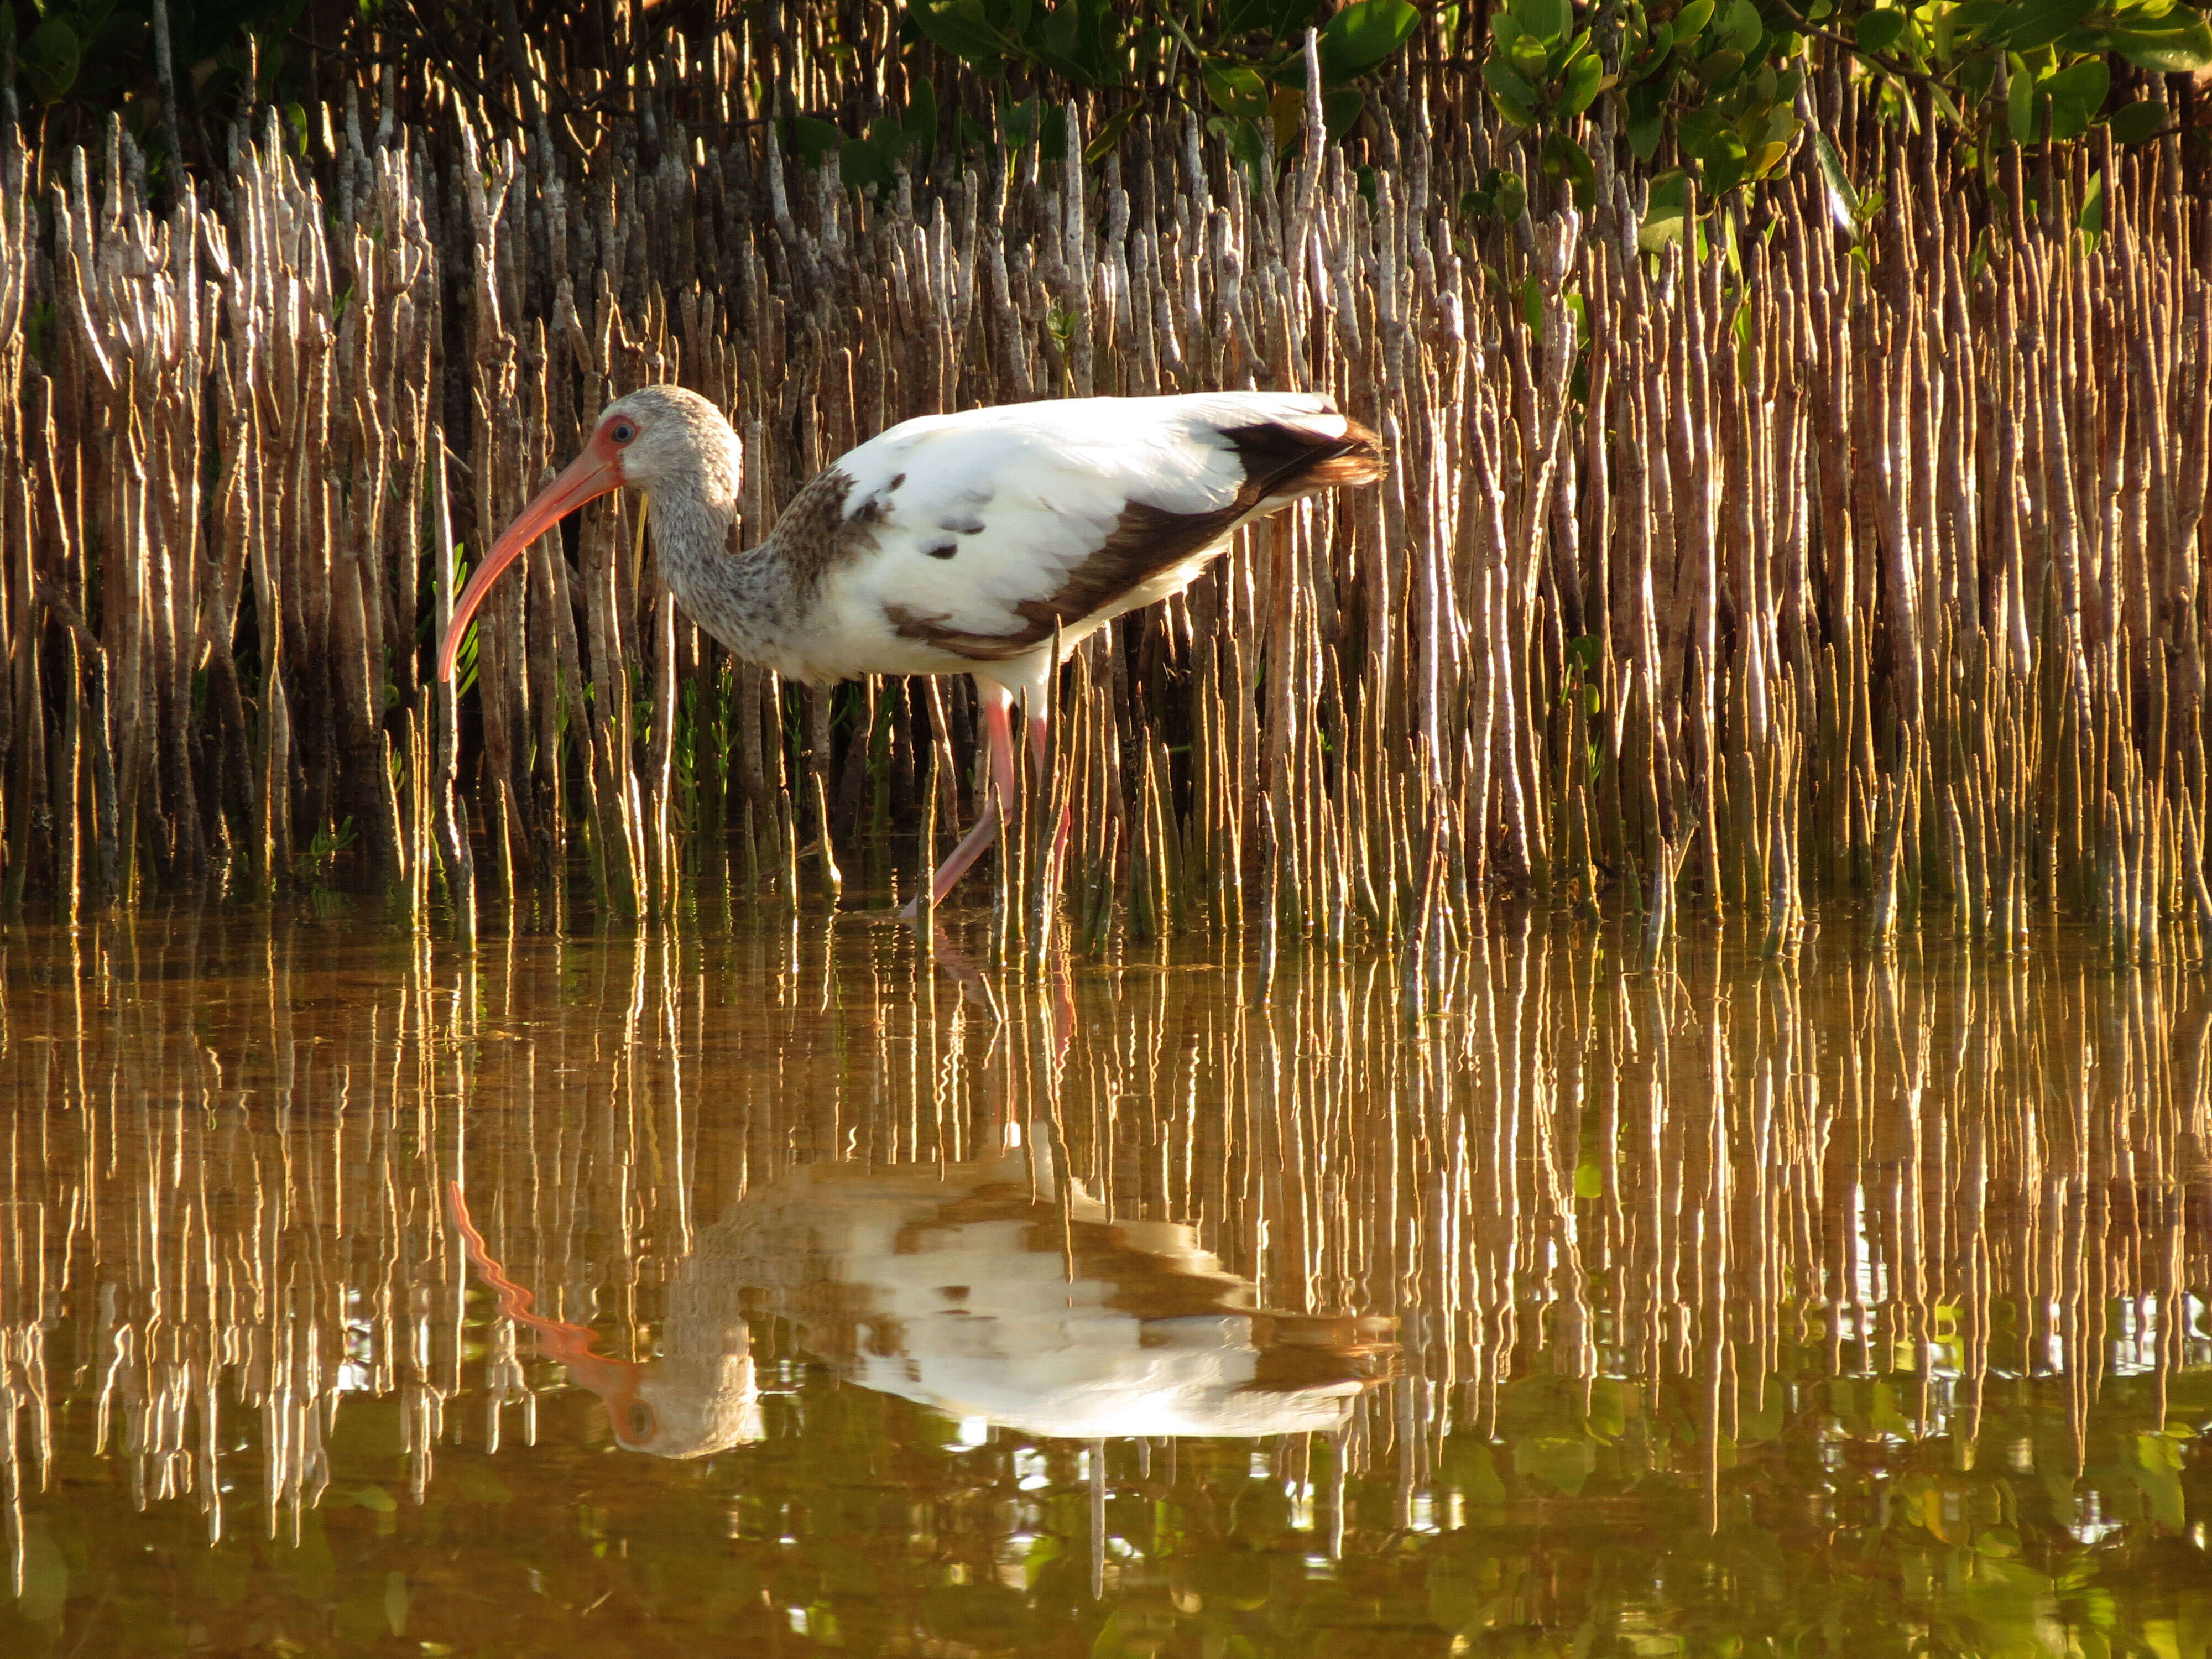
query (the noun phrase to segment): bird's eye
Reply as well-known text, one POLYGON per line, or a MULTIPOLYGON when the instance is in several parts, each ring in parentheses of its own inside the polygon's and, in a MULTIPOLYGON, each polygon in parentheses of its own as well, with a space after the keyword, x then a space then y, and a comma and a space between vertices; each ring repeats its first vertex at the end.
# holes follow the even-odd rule
POLYGON ((617 444, 626 444, 631 441, 636 434, 633 425, 626 421, 619 421, 611 427, 610 435, 617 444))
POLYGON ((635 1401, 630 1404, 626 1413, 629 1433, 633 1441, 641 1441, 651 1437, 655 1431, 656 1419, 652 1408, 641 1401, 635 1401))

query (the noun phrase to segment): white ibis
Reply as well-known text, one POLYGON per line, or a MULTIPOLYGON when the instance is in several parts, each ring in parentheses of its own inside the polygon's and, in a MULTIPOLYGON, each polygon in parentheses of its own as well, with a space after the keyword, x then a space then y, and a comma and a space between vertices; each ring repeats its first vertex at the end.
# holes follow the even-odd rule
MULTIPOLYGON (((502 534, 465 586, 441 647, 438 678, 449 679, 462 634, 491 584, 538 538, 583 504, 628 484, 644 490, 663 578, 690 616, 732 652, 811 684, 872 674, 970 673, 981 702, 1000 797, 1010 795, 1016 776, 1009 713, 1016 696, 1025 702, 1033 751, 1042 753, 1044 696, 1057 637, 1064 650, 1121 614, 1182 591, 1226 545, 1237 526, 1331 486, 1365 483, 1382 476, 1381 445, 1323 394, 1250 392, 1040 402, 910 419, 852 450, 805 486, 759 547, 734 556, 727 550, 742 472, 742 444, 725 417, 702 397, 665 385, 635 391, 607 405, 587 446, 502 534)), ((1000 811, 996 799, 933 876, 932 898, 939 901, 995 837, 1000 811)))

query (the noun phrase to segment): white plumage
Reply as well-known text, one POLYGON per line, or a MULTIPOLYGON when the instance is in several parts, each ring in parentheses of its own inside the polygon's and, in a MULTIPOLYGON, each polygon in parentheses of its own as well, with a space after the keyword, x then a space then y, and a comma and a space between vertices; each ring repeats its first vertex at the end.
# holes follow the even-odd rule
MULTIPOLYGON (((1255 392, 1135 398, 1103 398, 992 408, 908 420, 849 452, 834 468, 852 480, 845 513, 849 523, 874 510, 872 555, 834 569, 823 584, 815 659, 834 664, 844 673, 973 672, 1018 695, 1037 689, 1052 667, 1048 632, 1026 654, 989 665, 900 635, 886 617, 902 611, 933 617, 961 634, 1013 640, 1038 632, 1020 607, 1047 605, 1108 543, 1133 506, 1185 518, 1222 514, 1235 507, 1249 475, 1228 431, 1269 425, 1307 435, 1316 447, 1343 441, 1351 425, 1324 395, 1255 392)), ((1066 617, 1060 634, 1069 647, 1115 617, 1182 590, 1228 542, 1237 525, 1292 500, 1300 491, 1249 504, 1197 548, 1098 606, 1066 617)))

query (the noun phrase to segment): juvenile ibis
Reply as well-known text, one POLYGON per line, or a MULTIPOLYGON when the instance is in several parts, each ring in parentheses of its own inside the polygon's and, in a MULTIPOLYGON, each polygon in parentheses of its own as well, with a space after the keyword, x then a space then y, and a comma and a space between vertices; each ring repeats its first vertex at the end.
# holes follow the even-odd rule
MULTIPOLYGON (((674 386, 634 391, 606 406, 585 450, 540 492, 495 544, 465 586, 441 646, 438 678, 449 679, 462 634, 490 586, 534 540, 585 503, 626 485, 643 490, 662 574, 672 592, 697 623, 736 653, 813 685, 870 674, 970 673, 979 693, 1000 798, 1015 784, 1011 708, 1024 701, 1033 751, 1041 756, 1054 638, 1065 651, 1115 617, 1182 590, 1227 544, 1238 526, 1329 487, 1370 483, 1383 471, 1379 441, 1323 394, 1253 392, 1036 402, 909 419, 850 451, 799 491, 761 545, 738 556, 728 551, 743 467, 739 437, 708 400, 674 386)), ((939 902, 996 836, 1000 811, 995 799, 933 878, 932 899, 939 902)))

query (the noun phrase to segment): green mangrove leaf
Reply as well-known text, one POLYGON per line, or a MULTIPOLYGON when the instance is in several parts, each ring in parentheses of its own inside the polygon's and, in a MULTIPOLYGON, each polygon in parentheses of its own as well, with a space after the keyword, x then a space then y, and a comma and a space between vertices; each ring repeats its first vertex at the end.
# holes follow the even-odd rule
POLYGON ((933 44, 989 74, 997 69, 997 60, 1015 51, 1015 44, 995 27, 980 0, 908 0, 908 13, 920 32, 933 44))
POLYGON ((1321 37, 1319 49, 1324 83, 1333 83, 1351 79, 1376 66, 1401 46, 1418 25, 1420 15, 1407 0, 1355 0, 1331 17, 1321 37))
POLYGON ((1883 9, 1868 13, 1858 19, 1855 29, 1855 42, 1861 51, 1881 54, 1889 52, 1904 32, 1908 21, 1905 13, 1899 10, 1883 9))
POLYGON ((1992 26, 2000 26, 2008 21, 2007 0, 1966 0, 1950 14, 1950 24, 1955 39, 1979 43, 1992 40, 1992 26))
POLYGON ((1504 118, 1515 125, 1530 127, 1535 125, 1535 113, 1532 108, 1500 92, 1494 86, 1488 88, 1492 103, 1504 118))
POLYGON ((1510 0, 1511 8, 1525 31, 1550 46, 1566 40, 1573 29, 1573 15, 1570 0, 1510 0))
POLYGON ((846 142, 843 133, 831 123, 811 117, 793 117, 793 126, 795 147, 802 161, 810 167, 818 167, 831 151, 839 148, 846 142))
POLYGON ((1708 88, 1717 87, 1741 70, 1745 62, 1744 54, 1735 49, 1724 47, 1708 55, 1697 64, 1694 71, 1701 84, 1708 88))
POLYGON ((890 189, 894 178, 884 150, 870 138, 854 138, 844 141, 838 149, 841 182, 855 189, 873 185, 880 191, 890 189))
POLYGON ((1255 70, 1241 66, 1224 68, 1209 66, 1203 76, 1208 94, 1218 108, 1232 117, 1256 118, 1267 112, 1269 100, 1269 86, 1255 70))
POLYGON ((2033 139, 2036 94, 2034 76, 2027 69, 2016 62, 2011 66, 2007 96, 2008 133, 2015 143, 2028 143, 2033 139))
POLYGON ((1673 40, 1678 44, 1691 40, 1702 32, 1713 15, 1715 9, 1714 0, 1689 0, 1672 21, 1673 40))
POLYGON ((2124 144, 2141 143, 2147 141, 2163 126, 2167 114, 2163 106, 2148 100, 2130 104, 2114 112, 2106 123, 2114 140, 2124 144))
POLYGON ((1364 94, 1357 88, 1340 88, 1324 93, 1323 100, 1324 125, 1327 135, 1331 140, 1340 139, 1358 120, 1364 107, 1364 94))
POLYGON ((934 143, 938 129, 938 108, 933 83, 928 76, 919 76, 913 78, 911 100, 902 121, 902 127, 908 138, 927 146, 934 143))
POLYGON ((2090 126, 2109 89, 2110 71, 2102 59, 2089 58, 2044 80, 2041 88, 2051 101, 2051 133, 2054 138, 2067 140, 2080 137, 2090 126))
POLYGON ((1533 34, 1523 33, 1505 52, 1505 58, 1520 75, 1532 85, 1541 85, 1552 77, 1552 53, 1533 34))
POLYGON ((1568 72, 1565 87, 1558 107, 1561 118, 1572 118, 1586 111, 1605 84, 1603 61, 1594 53, 1579 58, 1568 72))
POLYGON ((1525 188, 1517 173, 1492 167, 1486 169, 1476 190, 1465 193, 1461 204, 1462 212, 1473 216, 1493 216, 1510 223, 1518 219, 1526 208, 1525 188))
POLYGON ((1492 169, 1497 179, 1492 189, 1494 210, 1498 217, 1510 222, 1520 219, 1526 209, 1526 189, 1520 175, 1514 171, 1492 169))
POLYGON ((1685 221, 1687 178, 1681 169, 1671 169, 1654 178, 1650 187, 1645 212, 1638 230, 1638 246, 1644 252, 1656 253, 1668 242, 1681 240, 1685 221))
POLYGON ((1257 122, 1250 118, 1238 118, 1228 136, 1230 153, 1257 185, 1269 177, 1269 156, 1257 122))
MULTIPOLYGON (((1493 57, 1484 64, 1482 73, 1484 82, 1494 94, 1509 100, 1522 108, 1532 108, 1538 101, 1537 95, 1532 88, 1509 67, 1493 57)), ((1519 118, 1521 125, 1529 125, 1528 118, 1519 118)))
POLYGON ((2106 194, 2104 172, 2100 169, 2092 176, 2081 210, 2076 216, 2075 225, 2094 240, 2102 234, 2105 228, 2106 194))
POLYGON ((1595 184, 1594 163, 1582 145, 1556 128, 1547 135, 1542 150, 1542 163, 1547 177, 1568 182, 1577 206, 1587 211, 1594 204, 1595 184))
POLYGON ((1727 192, 1741 181, 1747 169, 1748 155, 1741 138, 1733 130, 1724 129, 1713 135, 1695 155, 1699 163, 1701 187, 1706 194, 1716 198, 1727 192))
POLYGON ((1632 88, 1628 95, 1627 135, 1632 153, 1641 161, 1648 162, 1653 158, 1664 131, 1664 109, 1665 85, 1655 80, 1632 88))
POLYGON ((2027 53, 2054 43, 2080 23, 2095 7, 2096 0, 2019 0, 2009 10, 2008 27, 2001 23, 2002 41, 2012 52, 2027 53))
POLYGON ((2212 23, 2202 14, 2180 5, 2160 18, 2140 21, 2129 18, 2106 33, 2112 47, 2136 67, 2154 73, 2197 73, 2212 67, 2212 23))
POLYGON ((1085 144, 1082 157, 1086 164, 1096 165, 1109 155, 1136 113, 1134 106, 1116 112, 1103 124, 1098 132, 1085 144))
POLYGON ((1723 15, 1720 33, 1723 44, 1748 57, 1765 33, 1759 14, 1750 0, 1732 0, 1728 10, 1723 15))
POLYGON ((1062 71, 1080 71, 1073 56, 1078 51, 1081 21, 1073 5, 1048 6, 1032 15, 1024 39, 1041 57, 1062 71))
POLYGON ((81 47, 76 33, 59 18, 49 18, 30 32, 19 50, 18 60, 33 94, 42 102, 53 102, 67 95, 77 77, 81 64, 81 47))

